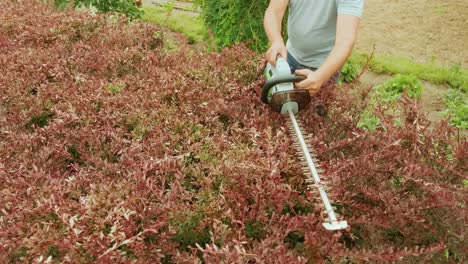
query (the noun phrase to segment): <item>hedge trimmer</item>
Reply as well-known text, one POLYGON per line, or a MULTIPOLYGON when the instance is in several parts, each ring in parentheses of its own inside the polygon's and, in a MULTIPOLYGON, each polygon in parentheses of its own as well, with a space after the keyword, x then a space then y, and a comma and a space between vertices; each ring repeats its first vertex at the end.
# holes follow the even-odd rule
POLYGON ((302 132, 302 130, 295 117, 296 113, 308 106, 311 100, 310 93, 306 90, 294 88, 294 82, 298 82, 306 79, 302 76, 292 75, 288 62, 279 56, 275 65, 267 64, 264 74, 266 81, 262 89, 261 99, 263 103, 269 104, 272 109, 284 115, 289 115, 288 126, 296 148, 299 158, 301 159, 308 189, 313 192, 317 190, 325 208, 323 214, 328 216, 323 224, 326 230, 339 230, 347 228, 347 221, 339 221, 327 195, 325 183, 319 177, 320 168, 318 167, 317 160, 309 149, 313 149, 305 142, 302 132))

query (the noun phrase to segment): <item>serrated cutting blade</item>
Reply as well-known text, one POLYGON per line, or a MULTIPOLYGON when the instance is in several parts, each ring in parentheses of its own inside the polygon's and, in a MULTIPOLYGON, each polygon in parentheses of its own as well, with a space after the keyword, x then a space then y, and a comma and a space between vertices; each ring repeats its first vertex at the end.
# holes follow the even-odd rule
POLYGON ((327 222, 321 224, 328 230, 339 230, 347 228, 347 221, 339 221, 335 212, 331 204, 327 194, 325 190, 326 189, 319 177, 318 170, 311 155, 307 145, 302 134, 302 130, 297 121, 294 114, 293 110, 289 109, 288 112, 290 119, 291 123, 289 127, 291 131, 291 135, 295 136, 295 145, 300 159, 304 161, 303 166, 304 174, 307 176, 306 181, 309 187, 318 190, 320 197, 325 208, 325 212, 328 216, 327 222))

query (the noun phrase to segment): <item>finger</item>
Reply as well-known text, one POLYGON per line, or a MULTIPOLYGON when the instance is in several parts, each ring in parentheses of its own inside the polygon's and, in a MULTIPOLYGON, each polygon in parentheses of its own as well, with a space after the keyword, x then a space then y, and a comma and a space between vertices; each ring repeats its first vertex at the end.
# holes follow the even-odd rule
POLYGON ((316 90, 309 90, 309 94, 311 95, 315 95, 319 92, 316 90))
POLYGON ((296 88, 302 88, 300 89, 305 88, 308 86, 308 80, 306 80, 308 79, 304 80, 300 82, 295 83, 296 88))
POLYGON ((282 49, 279 54, 282 58, 287 59, 287 50, 286 49, 282 49))
POLYGON ((278 53, 274 52, 270 52, 272 51, 268 52, 268 56, 267 59, 270 64, 274 66, 276 65, 276 54, 278 53))
POLYGON ((296 69, 295 74, 298 75, 302 76, 307 77, 309 70, 305 69, 299 69, 301 70, 297 70, 296 69))
POLYGON ((310 90, 309 88, 309 92, 311 95, 315 95, 319 92, 320 88, 311 88, 310 90))

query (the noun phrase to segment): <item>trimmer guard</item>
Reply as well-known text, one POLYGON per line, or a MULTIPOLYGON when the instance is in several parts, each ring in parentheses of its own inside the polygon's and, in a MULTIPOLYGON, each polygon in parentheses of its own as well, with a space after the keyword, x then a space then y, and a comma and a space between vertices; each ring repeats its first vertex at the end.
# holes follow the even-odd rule
POLYGON ((307 107, 311 100, 311 96, 307 90, 300 89, 296 89, 294 90, 286 91, 274 93, 271 97, 271 98, 268 104, 269 104, 272 109, 277 112, 282 112, 282 108, 284 104, 289 102, 293 102, 297 103, 299 109, 297 110, 301 110, 307 107))
POLYGON ((279 84, 299 82, 305 79, 305 77, 296 75, 288 75, 290 76, 275 77, 267 81, 264 85, 262 89, 261 97, 261 101, 266 104, 269 104, 270 89, 279 84))

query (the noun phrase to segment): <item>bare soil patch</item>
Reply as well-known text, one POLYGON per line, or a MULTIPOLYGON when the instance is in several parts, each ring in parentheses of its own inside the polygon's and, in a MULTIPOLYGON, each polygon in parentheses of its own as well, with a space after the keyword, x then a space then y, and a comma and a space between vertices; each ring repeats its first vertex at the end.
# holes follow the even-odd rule
MULTIPOLYGON (((360 51, 371 52, 375 46, 375 54, 407 57, 420 62, 434 61, 438 64, 446 66, 459 65, 466 69, 468 65, 468 33, 465 28, 468 20, 468 6, 465 0, 450 0, 446 1, 434 0, 415 0, 411 1, 393 0, 366 0, 364 14, 356 47, 360 51)), ((431 121, 438 121, 444 118, 442 111, 445 109, 444 100, 449 90, 445 85, 436 85, 429 82, 422 82, 424 87, 421 102, 421 107, 431 121)), ((361 85, 372 86, 380 84, 391 78, 390 76, 367 73, 361 77, 361 85)))
POLYGON ((411 58, 417 61, 430 61, 434 59, 437 64, 448 65, 459 64, 465 69, 468 65, 468 31, 466 31, 466 21, 468 21, 468 5, 466 0, 449 0, 445 1, 435 0, 414 0, 410 1, 396 0, 366 0, 364 14, 358 39, 357 48, 362 51, 371 51, 375 45, 377 54, 385 54, 395 56, 403 56, 411 58))

